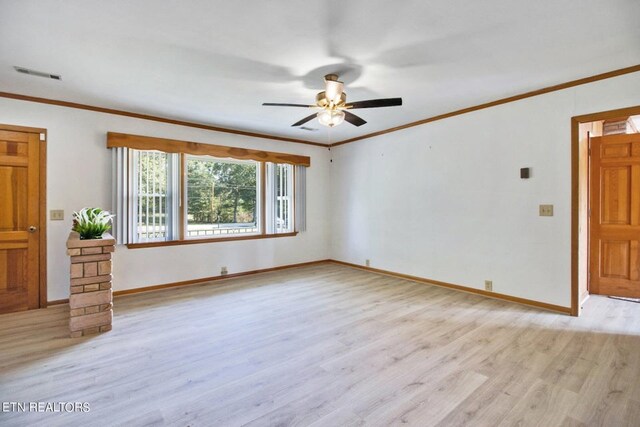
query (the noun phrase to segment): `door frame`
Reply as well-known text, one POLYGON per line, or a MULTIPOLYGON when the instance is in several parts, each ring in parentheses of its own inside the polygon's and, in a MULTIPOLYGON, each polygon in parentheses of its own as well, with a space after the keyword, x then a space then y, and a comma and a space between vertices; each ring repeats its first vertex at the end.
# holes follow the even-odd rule
MULTIPOLYGON (((580 182, 579 169, 579 125, 582 123, 613 119, 626 116, 640 115, 640 105, 636 106, 581 115, 572 117, 571 120, 571 316, 580 316, 579 273, 579 204, 580 182)), ((590 232, 590 222, 587 221, 588 227, 587 236, 590 232)), ((587 261, 587 269, 589 265, 587 261)))
POLYGON ((48 303, 47 294, 47 234, 46 187, 47 154, 46 150, 47 146, 47 129, 4 124, 0 124, 0 130, 31 133, 40 133, 39 160, 39 220, 38 229, 40 230, 39 243, 39 308, 46 308, 48 303))

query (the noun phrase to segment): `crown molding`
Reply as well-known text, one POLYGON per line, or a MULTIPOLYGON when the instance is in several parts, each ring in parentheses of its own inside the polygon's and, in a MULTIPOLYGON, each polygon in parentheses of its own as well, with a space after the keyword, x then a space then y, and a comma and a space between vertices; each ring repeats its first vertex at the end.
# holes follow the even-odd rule
POLYGON ((476 111, 548 93, 615 77, 640 71, 640 64, 607 72, 575 80, 508 97, 438 115, 379 131, 348 139, 331 144, 330 147, 334 147, 398 131, 417 126, 476 111))
POLYGON ((326 144, 299 139, 239 130, 180 120, 145 114, 84 104, 66 101, 31 96, 7 92, 0 92, 0 97, 18 100, 60 106, 70 108, 92 111, 108 114, 117 115, 158 122, 219 132, 234 134, 244 136, 274 140, 293 143, 304 144, 326 148, 330 146, 326 144))
POLYGON ((640 64, 594 75, 500 99, 411 122, 398 126, 329 144, 325 144, 306 140, 227 128, 139 113, 65 101, 6 92, 0 92, 0 97, 25 101, 66 107, 129 117, 213 131, 286 142, 310 145, 325 148, 330 148, 386 134, 468 113, 501 105, 544 94, 636 72, 640 71, 640 64))

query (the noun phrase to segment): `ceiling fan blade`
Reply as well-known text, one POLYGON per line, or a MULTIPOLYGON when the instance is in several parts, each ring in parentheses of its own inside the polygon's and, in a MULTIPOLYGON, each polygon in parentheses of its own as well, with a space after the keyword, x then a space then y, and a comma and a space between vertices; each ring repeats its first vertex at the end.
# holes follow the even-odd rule
POLYGON ((300 126, 317 117, 317 113, 314 113, 300 120, 292 125, 291 126, 293 127, 300 126))
POLYGON ((352 125, 359 126, 363 125, 367 123, 365 120, 354 114, 349 112, 350 111, 343 110, 343 111, 345 115, 345 121, 346 121, 352 124, 352 125))
POLYGON ((295 107, 299 107, 310 108, 316 106, 314 105, 303 104, 283 103, 264 103, 261 105, 266 106, 278 106, 295 107))
POLYGON ((359 108, 372 108, 383 107, 398 106, 402 105, 402 98, 386 98, 384 99, 379 99, 359 101, 347 103, 344 107, 352 109, 359 108))

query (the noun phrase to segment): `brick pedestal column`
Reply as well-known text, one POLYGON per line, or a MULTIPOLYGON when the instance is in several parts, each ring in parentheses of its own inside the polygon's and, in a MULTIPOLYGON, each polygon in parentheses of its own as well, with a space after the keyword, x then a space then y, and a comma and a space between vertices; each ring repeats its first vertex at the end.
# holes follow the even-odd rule
POLYGON ((109 234, 104 234, 102 239, 86 240, 81 240, 78 233, 71 231, 67 243, 67 253, 71 258, 70 274, 71 272, 69 304, 70 308, 70 329, 71 337, 78 337, 89 334, 104 332, 111 330, 112 318, 112 254, 115 249, 115 239, 109 234))

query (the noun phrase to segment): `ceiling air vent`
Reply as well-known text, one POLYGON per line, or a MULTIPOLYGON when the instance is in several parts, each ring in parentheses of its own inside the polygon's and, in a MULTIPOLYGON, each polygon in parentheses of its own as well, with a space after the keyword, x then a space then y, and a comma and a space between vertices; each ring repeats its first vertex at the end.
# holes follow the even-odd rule
POLYGON ((299 129, 303 130, 308 131, 314 132, 318 130, 319 129, 307 127, 305 126, 301 126, 299 129))
POLYGON ((18 72, 24 74, 41 77, 48 78, 56 80, 61 80, 61 76, 44 72, 34 70, 22 67, 14 66, 14 69, 18 72))

